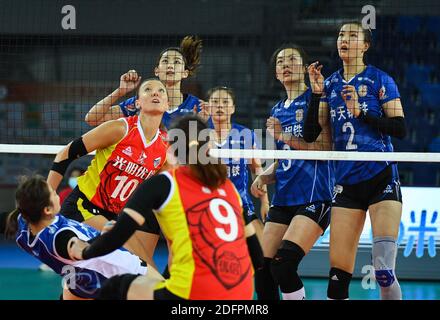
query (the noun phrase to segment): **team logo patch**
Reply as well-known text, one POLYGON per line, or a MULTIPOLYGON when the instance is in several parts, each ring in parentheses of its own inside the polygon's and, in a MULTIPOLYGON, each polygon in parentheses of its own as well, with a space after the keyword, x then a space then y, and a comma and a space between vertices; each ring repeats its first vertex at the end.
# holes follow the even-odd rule
POLYGON ((382 86, 379 91, 379 99, 382 100, 386 98, 386 90, 384 86, 382 86))
POLYGON ((368 87, 365 85, 360 85, 358 88, 358 93, 359 97, 365 97, 367 95, 368 91, 368 87))
POLYGON ((154 160, 153 164, 154 168, 156 168, 160 165, 161 159, 161 157, 159 157, 155 159, 154 160))
POLYGON ((296 110, 295 114, 295 118, 297 122, 301 122, 303 119, 304 114, 304 110, 303 109, 300 109, 296 110))
POLYGON ((147 156, 143 150, 138 160, 138 163, 143 165, 147 156))
POLYGON ((132 154, 132 150, 130 146, 129 146, 123 150, 122 153, 123 153, 128 156, 131 157, 133 153, 132 154))

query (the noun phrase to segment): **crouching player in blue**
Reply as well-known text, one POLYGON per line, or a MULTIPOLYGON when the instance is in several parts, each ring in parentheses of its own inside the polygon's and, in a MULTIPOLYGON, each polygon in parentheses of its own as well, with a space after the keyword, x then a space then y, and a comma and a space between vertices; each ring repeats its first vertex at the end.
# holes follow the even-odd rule
POLYGON ((68 247, 75 238, 87 241, 98 236, 99 232, 87 225, 66 218, 58 213, 60 209, 59 197, 41 176, 31 176, 23 179, 17 188, 15 196, 17 207, 9 216, 7 220, 6 233, 10 235, 15 234, 16 243, 25 251, 50 267, 58 274, 64 276, 63 299, 68 300, 94 299, 98 297, 100 289, 105 281, 112 276, 128 273, 144 275, 147 270, 146 264, 136 256, 124 249, 119 249, 105 256, 83 261, 76 261, 69 256, 68 247))

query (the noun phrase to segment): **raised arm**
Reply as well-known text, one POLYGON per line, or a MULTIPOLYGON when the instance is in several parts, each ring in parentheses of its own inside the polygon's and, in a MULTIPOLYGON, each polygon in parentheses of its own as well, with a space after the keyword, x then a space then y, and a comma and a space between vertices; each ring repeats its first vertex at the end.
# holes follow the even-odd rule
POLYGON ((125 122, 115 120, 104 123, 88 132, 81 137, 73 141, 57 153, 47 179, 48 184, 55 190, 57 189, 69 165, 72 161, 98 149, 101 149, 112 145, 122 139, 126 132, 127 127, 125 122))
POLYGON ((330 150, 331 144, 331 140, 329 120, 329 112, 327 103, 321 99, 325 100, 324 83, 324 78, 321 73, 322 65, 318 65, 320 62, 315 62, 308 67, 308 71, 312 92, 312 97, 309 104, 304 125, 304 141, 309 143, 316 142, 323 147, 317 150, 330 150))
MULTIPOLYGON (((141 77, 137 73, 135 70, 131 70, 124 74, 120 78, 120 82, 119 87, 106 97, 97 103, 90 109, 85 118, 85 120, 89 125, 94 126, 98 125, 109 120, 115 120, 126 115, 121 108, 125 108, 129 107, 124 105, 123 107, 115 103, 123 97, 128 93, 137 88, 141 81, 141 77)), ((134 103, 134 98, 133 101, 130 101, 130 106, 135 108, 134 103)))

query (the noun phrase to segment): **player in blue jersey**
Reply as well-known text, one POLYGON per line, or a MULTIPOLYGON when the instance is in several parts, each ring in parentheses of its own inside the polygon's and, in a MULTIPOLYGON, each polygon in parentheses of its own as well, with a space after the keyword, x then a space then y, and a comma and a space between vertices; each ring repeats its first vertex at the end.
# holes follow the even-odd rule
MULTIPOLYGON (((362 28, 360 23, 346 23, 341 27, 337 41, 338 52, 343 64, 343 69, 337 71, 324 81, 317 63, 311 64, 309 72, 314 92, 306 122, 305 137, 306 141, 313 141, 321 130, 332 130, 334 149, 340 151, 362 151, 393 152, 391 137, 401 138, 405 136, 406 130, 403 111, 398 90, 394 81, 389 75, 373 66, 365 63, 364 56, 371 45, 371 31, 362 28)), ((359 238, 363 228, 367 210, 369 211, 373 235, 372 262, 375 269, 375 275, 381 290, 381 299, 401 299, 401 290, 395 274, 395 263, 397 252, 396 240, 398 235, 402 209, 402 201, 399 178, 396 163, 364 161, 341 161, 335 163, 335 197, 333 202, 330 241, 330 261, 331 267, 327 294, 329 299, 348 299, 349 286, 353 271, 359 238)))
MULTIPOLYGON (((47 265, 57 273, 64 276, 63 299, 93 299, 98 297, 101 286, 110 277, 125 273, 146 275, 147 269, 146 264, 138 257, 123 249, 119 249, 106 256, 93 259, 87 262, 81 261, 76 261, 69 256, 68 249, 74 239, 79 239, 87 241, 98 236, 99 232, 89 226, 67 218, 59 214, 60 206, 59 198, 56 193, 41 176, 34 176, 23 179, 17 188, 15 196, 17 205, 17 209, 8 217, 7 233, 14 236, 19 247, 28 253, 47 265)), ((156 276, 158 272, 152 271, 156 276)), ((153 268, 148 267, 149 271, 153 268)))
MULTIPOLYGON (((211 117, 216 135, 215 147, 222 149, 253 149, 258 148, 258 142, 255 133, 249 129, 241 125, 231 122, 232 115, 235 111, 235 95, 232 89, 226 87, 218 86, 209 90, 208 95, 208 103, 211 117)), ((246 224, 250 223, 254 226, 258 238, 261 244, 263 227, 262 223, 256 215, 252 199, 249 193, 249 189, 248 182, 249 178, 248 173, 248 165, 251 170, 252 175, 260 175, 263 171, 260 161, 253 159, 249 161, 246 159, 241 158, 239 159, 222 159, 227 166, 228 177, 234 184, 241 197, 246 224)), ((261 202, 260 210, 261 220, 265 220, 269 207, 269 202, 266 192, 259 197, 261 202)))
MULTIPOLYGON (((263 250, 265 261, 263 269, 256 271, 256 288, 259 299, 279 299, 278 286, 285 300, 301 300, 305 298, 305 289, 297 271, 298 266, 303 258, 313 246, 318 238, 324 233, 330 222, 330 208, 332 196, 333 178, 332 168, 328 161, 279 160, 271 166, 255 180, 252 186, 252 191, 255 196, 259 196, 263 191, 262 186, 269 183, 275 182, 275 191, 264 228, 263 237, 263 250)), ((288 99, 282 99, 272 108, 271 115, 267 122, 268 129, 276 139, 276 147, 280 150, 298 149, 309 150, 323 150, 330 148, 328 132, 321 135, 317 142, 308 145, 303 139, 303 127, 308 102, 311 96, 311 91, 307 87, 305 81, 305 53, 301 48, 293 44, 288 44, 276 49, 271 62, 275 65, 275 75, 284 87, 288 99)))
MULTIPOLYGON (((185 94, 181 92, 181 84, 183 80, 195 74, 197 68, 200 63, 200 59, 202 46, 202 40, 196 37, 190 36, 186 36, 181 42, 180 47, 171 47, 164 50, 160 53, 154 72, 155 76, 165 83, 169 97, 169 109, 163 116, 162 122, 167 129, 176 116, 197 112, 199 116, 206 120, 208 119, 207 112, 203 107, 206 103, 191 94, 185 94)), ((86 122, 93 127, 106 121, 136 115, 139 110, 135 107, 136 96, 129 98, 118 104, 115 103, 130 92, 136 89, 141 82, 141 77, 135 70, 131 70, 121 76, 119 88, 97 103, 90 109, 85 118, 86 122)))

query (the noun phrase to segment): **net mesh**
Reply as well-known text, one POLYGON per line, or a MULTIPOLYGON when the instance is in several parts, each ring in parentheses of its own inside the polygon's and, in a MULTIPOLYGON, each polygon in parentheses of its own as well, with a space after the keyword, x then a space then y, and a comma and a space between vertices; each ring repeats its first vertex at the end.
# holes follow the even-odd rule
MULTIPOLYGON (((438 128, 440 117, 440 1, 373 0, 368 2, 355 0, 313 0, 295 1, 273 0, 249 0, 220 2, 208 0, 130 1, 113 0, 71 1, 69 5, 50 0, 0 0, 0 8, 0 164, 0 187, 1 211, 11 210, 14 206, 12 193, 16 185, 16 176, 30 172, 48 173, 56 151, 46 151, 53 146, 64 145, 93 128, 85 122, 85 116, 92 106, 118 88, 121 75, 130 70, 136 70, 144 79, 153 75, 162 49, 179 46, 184 36, 194 34, 203 40, 201 64, 195 75, 183 80, 181 91, 208 101, 207 90, 215 86, 228 86, 235 91, 235 109, 233 121, 253 129, 261 129, 261 145, 268 159, 302 159, 298 152, 276 156, 267 149, 273 148, 273 138, 266 136, 266 122, 274 105, 286 96, 286 90, 276 78, 270 57, 282 43, 293 42, 304 48, 309 58, 305 63, 318 61, 323 65, 322 74, 326 78, 342 66, 336 43, 341 22, 352 20, 362 21, 373 10, 372 45, 367 54, 367 61, 390 75, 397 84, 406 120, 407 134, 404 139, 392 139, 395 151, 411 153, 399 159, 399 174, 406 201, 400 226, 399 243, 408 257, 414 251, 418 258, 427 255, 434 257, 440 229, 437 212, 438 189, 410 189, 410 187, 440 187, 440 168, 437 154, 440 150, 440 132, 438 128), (24 152, 32 149, 23 145, 36 145, 29 155, 24 152)), ((372 243, 368 224, 361 237, 361 244, 372 243)), ((335 159, 336 154, 321 152, 314 159, 335 159)), ((328 230, 316 246, 328 246, 328 230)), ((114 103, 136 95, 133 90, 114 103)), ((81 166, 86 166, 91 157, 82 160, 81 166)), ((301 138, 303 128, 298 127, 296 133, 301 138)), ((363 160, 371 160, 371 155, 365 154, 363 160)), ((335 113, 335 117, 348 116, 335 113)))
MULTIPOLYGON (((159 54, 164 48, 177 46, 186 34, 198 34, 203 41, 202 64, 196 75, 182 82, 182 91, 206 99, 206 91, 216 85, 227 85, 235 90, 237 107, 232 120, 252 128, 264 128, 270 110, 279 99, 285 97, 285 90, 275 78, 269 62, 274 51, 281 43, 294 42, 303 47, 312 61, 320 61, 324 66, 322 73, 326 77, 341 66, 335 42, 342 21, 365 19, 372 9, 363 1, 276 1, 272 4, 257 0, 218 4, 208 1, 190 2, 154 2, 147 5, 137 1, 125 3, 118 1, 74 1, 69 5, 51 1, 6 1, 2 2, 0 29, 0 124, 2 128, 1 144, 65 144, 92 128, 84 122, 85 115, 94 104, 118 87, 119 76, 128 70, 135 69, 145 78, 153 74, 159 54)), ((409 152, 437 152, 440 146, 438 126, 439 106, 440 35, 439 4, 434 1, 372 1, 369 5, 374 8, 373 46, 368 52, 368 62, 390 74, 398 85, 407 122, 408 133, 404 140, 393 139, 395 150, 409 152)), ((415 165, 403 163, 401 167, 402 178, 406 184, 438 185, 438 166, 429 164, 415 165)), ((16 172, 13 168, 34 168, 47 171, 47 161, 32 163, 24 156, 2 154, 1 158, 5 181, 11 181, 16 172)))

